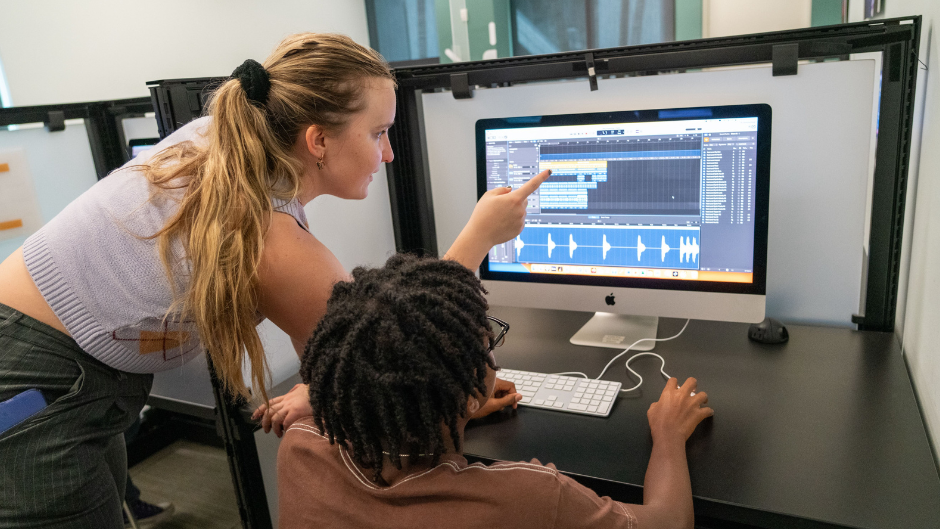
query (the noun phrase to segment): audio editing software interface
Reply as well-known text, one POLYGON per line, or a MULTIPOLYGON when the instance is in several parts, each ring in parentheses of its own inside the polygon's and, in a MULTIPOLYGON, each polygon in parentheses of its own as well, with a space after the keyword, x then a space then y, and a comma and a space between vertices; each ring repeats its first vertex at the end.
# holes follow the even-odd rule
POLYGON ((495 129, 485 131, 487 189, 504 186, 516 188, 541 171, 551 168, 552 174, 529 199, 525 228, 518 237, 492 249, 488 257, 490 271, 576 275, 612 276, 693 281, 752 282, 753 274, 757 117, 495 129))

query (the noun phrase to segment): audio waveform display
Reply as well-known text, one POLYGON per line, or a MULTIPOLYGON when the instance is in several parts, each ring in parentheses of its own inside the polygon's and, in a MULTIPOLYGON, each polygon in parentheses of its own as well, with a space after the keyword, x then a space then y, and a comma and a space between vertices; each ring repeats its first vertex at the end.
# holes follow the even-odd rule
POLYGON ((700 229, 683 227, 643 229, 631 228, 590 228, 570 226, 526 226, 515 240, 516 260, 521 263, 579 264, 586 265, 686 269, 698 269, 700 229))

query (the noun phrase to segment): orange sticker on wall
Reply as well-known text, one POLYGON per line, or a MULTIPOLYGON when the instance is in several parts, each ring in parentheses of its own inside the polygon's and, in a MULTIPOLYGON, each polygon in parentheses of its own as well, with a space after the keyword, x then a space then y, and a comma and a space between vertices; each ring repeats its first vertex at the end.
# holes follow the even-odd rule
POLYGON ((0 149, 0 242, 30 235, 40 228, 43 223, 33 179, 30 173, 24 148, 14 148, 12 149, 0 149))

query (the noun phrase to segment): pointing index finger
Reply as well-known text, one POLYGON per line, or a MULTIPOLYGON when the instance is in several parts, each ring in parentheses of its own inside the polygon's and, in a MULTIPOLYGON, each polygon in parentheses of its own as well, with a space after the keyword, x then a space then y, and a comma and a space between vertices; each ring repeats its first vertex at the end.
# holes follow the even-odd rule
POLYGON ((536 190, 551 174, 551 170, 546 170, 533 177, 517 189, 511 193, 517 194, 522 197, 526 197, 536 190))

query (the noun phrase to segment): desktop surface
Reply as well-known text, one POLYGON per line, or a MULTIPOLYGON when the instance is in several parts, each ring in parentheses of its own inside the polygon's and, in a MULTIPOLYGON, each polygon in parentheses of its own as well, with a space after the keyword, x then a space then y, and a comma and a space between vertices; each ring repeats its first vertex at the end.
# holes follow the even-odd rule
MULTIPOLYGON (((666 359, 665 371, 681 380, 694 375, 716 413, 700 425, 687 444, 692 487, 697 515, 761 527, 940 527, 940 480, 895 335, 824 327, 790 326, 790 342, 778 346, 749 342, 746 324, 694 321, 679 339, 658 343, 654 351, 666 359)), ((657 358, 643 357, 630 364, 645 379, 636 396, 621 396, 606 419, 528 408, 500 414, 467 427, 465 453, 486 460, 528 460, 534 457, 580 479, 600 492, 628 502, 641 502, 643 482, 652 444, 646 413, 664 386, 657 358)), ((513 326, 505 344, 495 351, 500 367, 549 373, 580 370, 593 378, 618 351, 570 345, 568 339, 592 314, 572 312, 495 307, 490 312, 513 326)), ((627 354, 607 371, 604 378, 634 385, 623 368, 627 354)), ((661 319, 659 337, 671 336, 680 329, 685 320, 661 319)))

